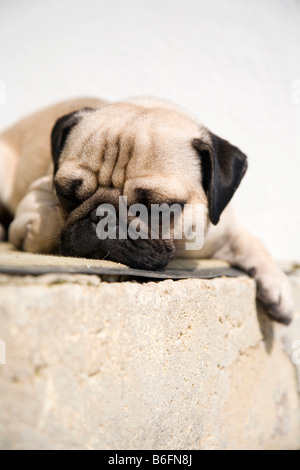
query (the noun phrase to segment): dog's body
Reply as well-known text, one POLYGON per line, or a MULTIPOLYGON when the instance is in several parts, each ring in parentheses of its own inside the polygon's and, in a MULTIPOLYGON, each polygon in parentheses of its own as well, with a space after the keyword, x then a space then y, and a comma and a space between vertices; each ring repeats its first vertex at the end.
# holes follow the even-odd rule
POLYGON ((243 269, 256 279, 259 297, 265 305, 269 314, 279 321, 288 324, 292 317, 292 302, 289 282, 259 240, 253 237, 240 225, 228 203, 238 186, 247 168, 246 156, 240 150, 216 136, 180 109, 166 101, 147 99, 134 99, 111 105, 96 99, 80 99, 58 104, 26 118, 0 135, 0 222, 7 229, 7 214, 13 218, 8 231, 10 241, 23 250, 38 253, 56 253, 60 246, 63 254, 69 255, 111 259, 139 268, 161 269, 174 255, 192 255, 184 250, 184 240, 127 240, 99 241, 95 234, 96 208, 102 203, 112 203, 115 207, 119 196, 126 195, 129 205, 138 202, 148 206, 154 203, 202 204, 206 208, 204 225, 205 243, 201 251, 193 252, 193 256, 222 258, 243 269))

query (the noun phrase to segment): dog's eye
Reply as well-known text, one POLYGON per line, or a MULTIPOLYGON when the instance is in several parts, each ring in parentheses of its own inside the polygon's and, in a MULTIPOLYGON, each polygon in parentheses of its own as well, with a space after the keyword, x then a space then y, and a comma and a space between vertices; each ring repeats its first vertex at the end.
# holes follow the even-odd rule
POLYGON ((58 196, 66 199, 79 200, 78 195, 78 189, 82 184, 82 180, 77 179, 75 180, 65 180, 62 182, 57 182, 57 181, 54 183, 56 191, 58 196))
POLYGON ((78 194, 78 190, 82 184, 82 180, 78 179, 74 180, 64 180, 62 181, 55 181, 54 184, 57 195, 63 207, 68 210, 72 210, 76 207, 82 202, 82 198, 80 198, 78 194))
POLYGON ((152 191, 148 189, 140 188, 138 188, 135 190, 136 202, 145 206, 149 209, 150 209, 151 205, 155 203, 155 199, 152 191))
POLYGON ((178 204, 183 208, 184 204, 186 204, 186 200, 177 200, 173 198, 169 198, 160 194, 158 194, 153 191, 149 189, 139 188, 135 189, 136 195, 136 199, 139 204, 144 204, 147 208, 147 209, 151 209, 151 205, 153 204, 157 204, 161 205, 164 204, 168 204, 170 207, 174 204, 178 204))

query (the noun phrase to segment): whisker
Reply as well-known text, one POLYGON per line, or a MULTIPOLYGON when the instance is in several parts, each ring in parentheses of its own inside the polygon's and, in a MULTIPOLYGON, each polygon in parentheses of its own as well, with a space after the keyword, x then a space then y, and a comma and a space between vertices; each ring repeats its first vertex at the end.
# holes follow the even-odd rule
POLYGON ((110 252, 111 251, 107 252, 107 254, 101 259, 104 260, 109 256, 110 252))

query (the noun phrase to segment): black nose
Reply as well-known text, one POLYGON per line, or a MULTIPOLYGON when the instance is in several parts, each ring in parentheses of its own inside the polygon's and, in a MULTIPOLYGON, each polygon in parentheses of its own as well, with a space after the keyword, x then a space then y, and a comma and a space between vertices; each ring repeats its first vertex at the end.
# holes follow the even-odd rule
POLYGON ((58 197, 74 201, 79 201, 78 194, 78 189, 82 184, 82 179, 77 179, 73 180, 69 180, 55 181, 54 185, 57 193, 58 197))
POLYGON ((89 216, 91 222, 95 223, 96 224, 97 224, 99 220, 99 216, 96 215, 96 209, 92 211, 89 216))
MULTIPOLYGON (((91 224, 95 231, 97 230, 97 226, 99 222, 105 218, 105 222, 104 227, 102 227, 99 229, 101 233, 102 231, 108 233, 109 230, 116 230, 117 224, 115 217, 113 212, 107 211, 102 215, 97 215, 97 209, 94 209, 89 215, 89 220, 91 224)), ((106 234, 105 239, 107 236, 106 234)))
POLYGON ((89 219, 94 230, 96 231, 97 227, 97 225, 100 219, 99 216, 96 215, 96 209, 92 211, 89 216, 89 219))

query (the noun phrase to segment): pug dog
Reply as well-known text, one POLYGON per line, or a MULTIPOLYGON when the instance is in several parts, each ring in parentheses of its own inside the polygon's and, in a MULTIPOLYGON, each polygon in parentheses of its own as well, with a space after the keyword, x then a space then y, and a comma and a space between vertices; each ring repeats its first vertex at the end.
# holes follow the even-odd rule
MULTIPOLYGON (((2 236, 6 232, 10 242, 20 249, 35 253, 59 253, 63 255, 112 260, 139 269, 163 269, 174 256, 212 257, 222 259, 243 270, 256 280, 257 295, 264 305, 267 313, 280 323, 289 324, 293 314, 291 289, 288 279, 259 240, 248 233, 238 220, 229 204, 247 169, 247 157, 238 148, 214 134, 182 109, 166 101, 147 98, 136 98, 111 104, 97 99, 79 99, 57 104, 30 116, 0 134, 0 217, 2 236), (172 220, 171 237, 145 238, 121 237, 101 239, 97 233, 97 225, 101 218, 97 211, 100 204, 109 204, 116 208, 120 197, 126 197, 127 205, 142 204, 149 209, 154 204, 178 204, 182 207, 200 205, 205 209, 202 224, 204 243, 202 248, 192 252, 185 249, 185 236, 175 239, 176 221, 172 220)), ((115 225, 121 224, 117 217, 115 225)))

